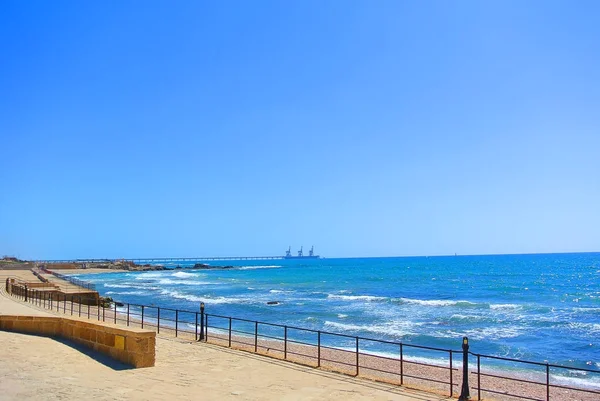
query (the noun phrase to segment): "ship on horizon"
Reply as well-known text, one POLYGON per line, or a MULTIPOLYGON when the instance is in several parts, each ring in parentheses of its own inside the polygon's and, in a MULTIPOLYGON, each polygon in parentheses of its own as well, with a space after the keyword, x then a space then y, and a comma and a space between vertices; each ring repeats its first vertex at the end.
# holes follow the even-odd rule
POLYGON ((298 251, 297 256, 292 255, 291 250, 291 245, 286 252, 284 259, 319 259, 320 257, 319 255, 315 255, 314 252, 314 246, 312 246, 310 250, 308 255, 304 255, 303 252, 303 246, 300 247, 302 248, 298 251))

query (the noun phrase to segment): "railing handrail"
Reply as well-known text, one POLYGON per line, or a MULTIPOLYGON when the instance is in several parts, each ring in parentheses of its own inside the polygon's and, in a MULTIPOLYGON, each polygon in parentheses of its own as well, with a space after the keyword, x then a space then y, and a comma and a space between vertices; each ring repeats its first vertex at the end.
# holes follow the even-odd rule
POLYGON ((96 290, 95 284, 89 282, 66 275, 64 275, 48 269, 44 266, 40 266, 39 269, 44 272, 71 283, 80 287, 85 288, 91 290, 96 290))
POLYGON ((539 366, 564 369, 570 369, 587 372, 600 374, 600 370, 596 370, 587 368, 581 368, 570 366, 561 365, 549 363, 532 361, 515 359, 513 358, 502 357, 476 353, 470 352, 468 353, 476 357, 500 360, 511 362, 524 363, 531 364, 539 366))

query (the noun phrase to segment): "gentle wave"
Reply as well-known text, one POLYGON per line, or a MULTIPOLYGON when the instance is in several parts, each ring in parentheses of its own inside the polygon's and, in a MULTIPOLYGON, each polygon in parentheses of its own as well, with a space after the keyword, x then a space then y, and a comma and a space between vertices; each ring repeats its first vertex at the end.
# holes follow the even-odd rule
POLYGON ((172 277, 183 278, 197 277, 197 275, 192 273, 182 272, 178 272, 171 274, 172 277))
POLYGON ((491 306, 490 304, 490 309, 516 309, 521 308, 521 305, 513 304, 492 304, 491 306))
POLYGON ((225 297, 219 297, 215 298, 196 296, 198 295, 186 294, 178 291, 172 290, 162 290, 159 294, 167 296, 177 299, 181 299, 193 302, 203 302, 206 304, 226 304, 241 303, 245 301, 239 298, 225 297))
MULTIPOLYGON (((363 325, 347 324, 329 321, 325 321, 324 326, 330 327, 344 331, 365 332, 369 332, 397 337, 401 337, 406 335, 415 334, 407 327, 394 327, 390 325, 363 325)), ((411 326, 413 325, 408 322, 404 322, 405 323, 402 325, 411 326)))
POLYGON ((400 302, 407 304, 412 304, 426 306, 443 306, 441 307, 460 305, 458 304, 467 305, 478 305, 472 302, 461 300, 457 301, 445 300, 426 300, 406 298, 400 298, 400 302))
POLYGON ((167 279, 162 279, 157 282, 157 284, 164 285, 189 285, 193 286, 206 285, 210 285, 217 284, 217 283, 201 281, 183 280, 173 280, 166 278, 167 279))
POLYGON ((143 280, 151 278, 157 278, 162 277, 165 275, 163 273, 159 272, 148 272, 146 273, 136 274, 135 280, 143 280))
POLYGON ((384 297, 371 296, 361 295, 354 296, 346 295, 342 295, 328 294, 327 298, 330 299, 352 300, 370 301, 378 301, 385 300, 388 298, 384 297))
POLYGON ((237 269, 242 270, 265 269, 271 269, 276 268, 280 268, 283 266, 277 265, 266 265, 264 266, 243 266, 237 267, 237 269))
POLYGON ((268 292, 270 293, 292 293, 295 291, 283 290, 277 290, 273 289, 268 292))
POLYGON ((104 287, 111 288, 140 288, 140 287, 132 285, 124 284, 115 284, 103 283, 104 287))

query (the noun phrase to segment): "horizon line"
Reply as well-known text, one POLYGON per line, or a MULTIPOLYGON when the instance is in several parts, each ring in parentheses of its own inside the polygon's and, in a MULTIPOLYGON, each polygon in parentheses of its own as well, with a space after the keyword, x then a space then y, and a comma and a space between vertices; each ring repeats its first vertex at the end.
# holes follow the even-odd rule
MULTIPOLYGON (((579 254, 589 254, 600 253, 600 251, 574 251, 566 252, 532 252, 510 253, 492 253, 470 254, 443 254, 421 255, 400 255, 378 256, 333 256, 329 257, 323 256, 318 257, 321 259, 357 259, 380 258, 403 258, 436 257, 493 256, 508 256, 531 255, 544 255, 579 254)), ((230 260, 235 260, 235 258, 254 258, 259 261, 261 257, 270 258, 278 258, 285 259, 283 255, 265 256, 267 255, 257 256, 215 256, 193 257, 151 257, 147 258, 133 257, 114 257, 78 258, 30 259, 7 255, 3 255, 3 257, 14 257, 22 261, 29 262, 50 261, 54 260, 61 261, 94 260, 132 260, 137 259, 141 260, 164 259, 181 260, 185 259, 192 260, 201 260, 215 258, 230 258, 230 260)))

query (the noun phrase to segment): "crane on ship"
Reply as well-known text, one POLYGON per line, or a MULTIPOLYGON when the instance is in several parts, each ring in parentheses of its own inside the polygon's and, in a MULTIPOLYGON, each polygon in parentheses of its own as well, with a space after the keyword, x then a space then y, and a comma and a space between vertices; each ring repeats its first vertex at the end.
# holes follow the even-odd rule
POLYGON ((289 246, 287 251, 285 253, 284 259, 319 259, 320 257, 319 255, 315 255, 314 252, 314 246, 312 246, 310 250, 308 255, 304 255, 303 252, 303 245, 297 253, 297 256, 292 254, 291 250, 291 246, 289 246))

